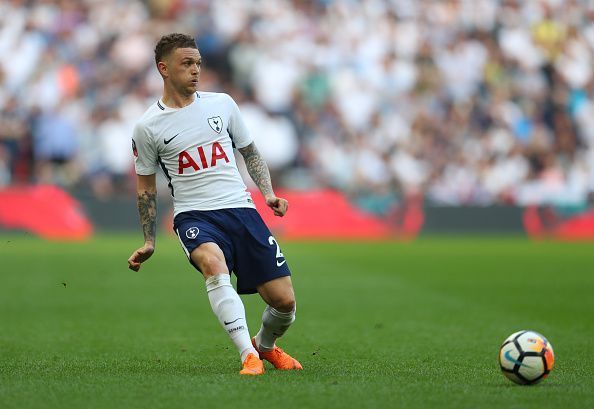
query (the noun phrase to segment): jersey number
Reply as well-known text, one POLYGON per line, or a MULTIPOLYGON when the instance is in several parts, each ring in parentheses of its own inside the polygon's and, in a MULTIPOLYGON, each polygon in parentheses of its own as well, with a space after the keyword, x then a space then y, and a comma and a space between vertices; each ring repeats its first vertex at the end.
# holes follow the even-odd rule
POLYGON ((286 261, 287 260, 282 260, 282 262, 279 262, 279 259, 284 259, 284 256, 276 240, 273 236, 270 236, 268 240, 270 245, 276 245, 276 257, 277 261, 276 262, 278 267, 282 266, 286 261))

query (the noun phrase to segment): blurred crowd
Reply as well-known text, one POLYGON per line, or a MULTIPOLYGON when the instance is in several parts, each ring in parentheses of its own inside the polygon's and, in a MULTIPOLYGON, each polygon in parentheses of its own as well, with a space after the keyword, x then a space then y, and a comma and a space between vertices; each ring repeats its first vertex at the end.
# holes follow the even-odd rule
POLYGON ((594 5, 588 0, 212 0, 3 0, 0 4, 0 168, 0 186, 25 183, 54 183, 70 188, 88 188, 99 198, 132 191, 134 181, 130 140, 134 123, 161 94, 161 81, 154 65, 153 48, 160 36, 173 31, 194 34, 204 60, 200 89, 228 93, 235 98, 278 186, 299 189, 331 187, 345 192, 379 214, 401 197, 419 197, 431 203, 447 205, 532 204, 583 205, 594 190, 594 5))

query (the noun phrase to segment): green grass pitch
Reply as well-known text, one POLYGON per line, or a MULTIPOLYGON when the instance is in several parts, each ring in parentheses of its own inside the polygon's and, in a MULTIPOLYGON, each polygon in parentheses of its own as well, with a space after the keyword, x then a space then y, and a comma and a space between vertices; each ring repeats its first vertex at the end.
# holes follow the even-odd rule
MULTIPOLYGON (((156 254, 137 274, 127 269, 126 258, 140 243, 140 235, 102 235, 86 243, 50 243, 24 235, 0 235, 0 408, 269 408, 581 408, 594 407, 594 243, 531 242, 525 238, 446 237, 424 238, 414 242, 280 242, 293 271, 298 303, 298 319, 280 344, 303 363, 304 372, 281 372, 270 369, 260 378, 239 377, 239 358, 209 308, 202 278, 189 266, 176 239, 161 233, 156 254), (518 387, 503 377, 496 362, 499 345, 510 333, 524 328, 543 333, 555 347, 556 361, 552 375, 538 386, 518 387)), ((246 296, 245 301, 251 333, 256 333, 263 304, 258 296, 246 296)))

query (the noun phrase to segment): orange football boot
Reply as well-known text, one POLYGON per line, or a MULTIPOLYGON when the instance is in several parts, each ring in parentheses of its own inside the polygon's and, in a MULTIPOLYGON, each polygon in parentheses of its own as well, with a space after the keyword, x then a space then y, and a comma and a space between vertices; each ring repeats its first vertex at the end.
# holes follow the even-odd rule
POLYGON ((264 374, 265 370, 264 368, 263 361, 253 354, 249 353, 243 363, 243 368, 240 372, 241 375, 260 375, 264 374))
POLYGON ((260 351, 257 346, 254 338, 252 338, 252 343, 254 347, 258 352, 261 358, 266 360, 272 364, 276 369, 283 370, 302 370, 303 368, 301 364, 295 359, 285 352, 282 349, 275 345, 274 349, 270 351, 260 351))

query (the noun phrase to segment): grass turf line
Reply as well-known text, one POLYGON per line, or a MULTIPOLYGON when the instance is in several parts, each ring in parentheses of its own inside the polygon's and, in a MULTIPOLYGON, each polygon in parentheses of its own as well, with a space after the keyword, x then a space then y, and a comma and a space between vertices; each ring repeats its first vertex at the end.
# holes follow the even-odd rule
MULTIPOLYGON (((249 408, 282 405, 286 408, 376 407, 437 408, 581 408, 594 406, 594 296, 594 252, 590 243, 531 242, 521 238, 431 238, 410 243, 388 242, 356 243, 280 242, 293 272, 298 302, 298 319, 280 345, 304 363, 304 372, 279 372, 270 368, 263 377, 245 379, 238 376, 239 358, 209 308, 202 278, 190 268, 175 238, 161 235, 155 256, 137 274, 126 269, 126 259, 139 243, 138 235, 104 235, 86 243, 50 243, 22 235, 2 235, 0 245, 0 408, 18 408, 209 407, 249 408), (499 344, 513 331, 529 328, 543 333, 554 344, 557 361, 551 377, 536 387, 517 387, 500 374, 496 361, 499 344)), ((263 304, 256 295, 244 298, 251 332, 257 332, 263 304)))

